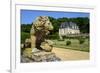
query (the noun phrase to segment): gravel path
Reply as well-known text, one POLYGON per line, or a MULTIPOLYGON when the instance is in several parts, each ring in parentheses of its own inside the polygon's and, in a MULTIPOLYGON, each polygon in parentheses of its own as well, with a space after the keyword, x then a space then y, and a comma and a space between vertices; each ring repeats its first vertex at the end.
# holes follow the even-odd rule
POLYGON ((69 60, 88 60, 89 58, 89 54, 90 53, 81 51, 71 50, 67 49, 57 48, 54 47, 52 51, 53 52, 55 53, 57 57, 62 58, 60 59, 64 61, 69 60))

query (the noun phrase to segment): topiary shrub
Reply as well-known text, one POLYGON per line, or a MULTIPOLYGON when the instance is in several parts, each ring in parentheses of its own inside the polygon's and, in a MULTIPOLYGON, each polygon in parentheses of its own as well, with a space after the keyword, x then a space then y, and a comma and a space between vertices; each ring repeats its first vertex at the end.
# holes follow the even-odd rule
POLYGON ((86 40, 82 38, 80 39, 79 40, 79 44, 83 44, 85 41, 86 40))
POLYGON ((66 41, 66 45, 71 45, 71 41, 66 41))

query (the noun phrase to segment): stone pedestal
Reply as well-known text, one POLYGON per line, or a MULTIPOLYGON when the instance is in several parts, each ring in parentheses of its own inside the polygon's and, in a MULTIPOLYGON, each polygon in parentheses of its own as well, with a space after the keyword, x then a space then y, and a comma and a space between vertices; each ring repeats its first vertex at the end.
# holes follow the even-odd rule
POLYGON ((29 62, 27 63, 32 62, 47 62, 60 61, 61 59, 56 56, 55 53, 50 52, 40 51, 41 52, 32 53, 32 56, 31 57, 23 56, 22 57, 21 61, 22 63, 26 63, 29 62))

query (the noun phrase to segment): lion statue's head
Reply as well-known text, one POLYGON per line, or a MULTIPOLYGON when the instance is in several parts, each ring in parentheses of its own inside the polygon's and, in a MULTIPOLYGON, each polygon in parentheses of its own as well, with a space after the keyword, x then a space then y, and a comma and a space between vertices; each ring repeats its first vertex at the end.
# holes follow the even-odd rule
POLYGON ((31 31, 31 34, 34 34, 36 30, 45 30, 48 34, 49 30, 53 30, 53 26, 48 17, 49 16, 40 16, 38 17, 37 17, 35 21, 33 23, 31 31))

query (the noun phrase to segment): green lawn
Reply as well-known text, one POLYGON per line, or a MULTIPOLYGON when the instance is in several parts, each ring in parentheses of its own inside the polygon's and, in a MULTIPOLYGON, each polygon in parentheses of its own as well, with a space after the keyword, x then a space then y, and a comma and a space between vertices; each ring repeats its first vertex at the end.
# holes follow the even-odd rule
POLYGON ((82 44, 79 44, 79 40, 75 39, 65 39, 64 41, 52 40, 55 44, 54 43, 54 47, 63 48, 67 49, 71 49, 76 50, 89 52, 90 51, 89 48, 89 40, 87 39, 84 40, 86 41, 82 44), (70 45, 66 45, 66 41, 69 41, 67 40, 71 41, 71 44, 70 45))

